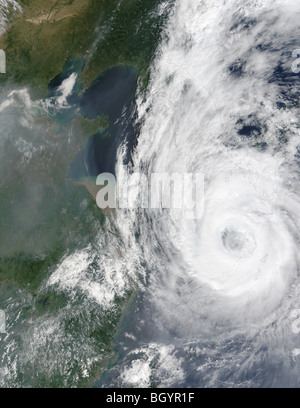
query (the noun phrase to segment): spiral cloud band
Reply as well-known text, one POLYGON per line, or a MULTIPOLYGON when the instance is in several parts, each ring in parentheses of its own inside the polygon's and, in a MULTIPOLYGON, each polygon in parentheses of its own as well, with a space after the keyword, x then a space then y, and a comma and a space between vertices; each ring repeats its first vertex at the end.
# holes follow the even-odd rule
MULTIPOLYGON (((297 369, 289 365, 291 357, 295 363, 297 339, 291 329, 291 311, 299 307, 299 213, 300 208, 299 183, 299 112, 300 78, 295 69, 295 50, 299 49, 299 3, 287 0, 263 0, 252 1, 230 0, 225 2, 184 0, 175 2, 166 30, 164 40, 153 63, 149 94, 146 101, 140 99, 138 109, 142 128, 133 157, 133 171, 153 173, 203 173, 205 201, 203 216, 199 219, 186 220, 173 211, 118 212, 116 219, 128 240, 138 240, 143 299, 137 313, 138 327, 133 330, 136 348, 120 361, 121 383, 134 368, 133 355, 143 355, 150 365, 160 357, 161 344, 173 345, 167 356, 177 361, 178 376, 171 384, 187 384, 183 370, 193 369, 195 385, 242 385, 242 377, 248 385, 283 385, 282 375, 292 384, 298 384, 297 369), (275 378, 260 373, 272 367, 275 360, 280 361, 281 371, 275 378), (152 330, 143 336, 139 334, 147 321, 152 330), (192 363, 195 352, 202 356, 202 364, 192 363), (258 360, 264 365, 264 369, 252 372, 258 360), (182 364, 181 357, 190 363, 182 364)), ((121 168, 123 154, 121 150, 117 170, 121 168)))

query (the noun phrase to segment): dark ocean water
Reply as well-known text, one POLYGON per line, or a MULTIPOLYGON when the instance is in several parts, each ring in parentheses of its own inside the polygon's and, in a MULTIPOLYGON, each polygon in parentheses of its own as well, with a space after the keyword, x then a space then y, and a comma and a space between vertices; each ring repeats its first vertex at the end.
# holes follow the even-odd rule
POLYGON ((115 168, 117 153, 120 146, 126 146, 128 153, 125 159, 125 165, 129 162, 132 149, 136 142, 137 132, 135 125, 136 116, 135 113, 135 96, 137 81, 137 69, 134 67, 121 65, 109 69, 96 79, 88 90, 80 96, 74 94, 69 100, 79 108, 79 112, 84 118, 93 119, 99 116, 108 116, 108 128, 98 133, 91 135, 84 148, 78 155, 70 167, 69 178, 77 180, 83 177, 95 177, 104 172, 115 173, 115 168))
MULTIPOLYGON (((69 169, 69 178, 76 181, 89 177, 94 178, 101 172, 115 173, 115 166, 131 163, 133 172, 146 168, 149 173, 204 173, 206 178, 206 205, 202 220, 179 220, 170 212, 117 210, 115 215, 104 218, 108 229, 100 229, 96 250, 97 262, 93 262, 89 247, 68 256, 52 275, 52 280, 65 291, 78 288, 84 299, 96 299, 101 306, 115 302, 116 295, 123 296, 128 281, 136 283, 136 296, 125 310, 114 339, 115 356, 96 387, 137 387, 155 385, 159 387, 283 387, 299 386, 300 361, 299 332, 292 330, 300 300, 299 257, 299 190, 300 124, 299 109, 300 85, 299 75, 292 71, 293 50, 300 47, 298 18, 294 11, 296 7, 292 0, 242 0, 229 0, 221 4, 216 0, 207 3, 190 0, 180 0, 172 13, 165 38, 154 62, 147 97, 137 94, 137 68, 121 65, 112 67, 97 78, 87 90, 83 91, 78 78, 71 94, 67 97, 68 109, 52 107, 48 110, 62 127, 78 115, 91 120, 100 116, 108 118, 108 128, 90 136, 69 169)), ((85 61, 74 58, 67 61, 65 68, 49 85, 48 99, 56 99, 59 87, 74 74, 80 74, 85 61)), ((28 358, 38 358, 33 349, 28 358)), ((45 329, 44 340, 47 345, 49 336, 45 329)), ((62 349, 63 362, 66 354, 62 349)), ((40 325, 36 329, 40 336, 40 325)))

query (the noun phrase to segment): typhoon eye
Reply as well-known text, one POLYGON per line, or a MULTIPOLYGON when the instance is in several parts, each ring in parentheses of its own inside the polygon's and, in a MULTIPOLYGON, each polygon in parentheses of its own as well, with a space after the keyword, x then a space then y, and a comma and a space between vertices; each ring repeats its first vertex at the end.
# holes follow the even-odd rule
POLYGON ((221 234, 221 238, 224 248, 230 255, 239 257, 243 257, 252 255, 255 250, 256 246, 255 240, 252 235, 248 232, 232 229, 234 228, 228 229, 226 228, 221 234))

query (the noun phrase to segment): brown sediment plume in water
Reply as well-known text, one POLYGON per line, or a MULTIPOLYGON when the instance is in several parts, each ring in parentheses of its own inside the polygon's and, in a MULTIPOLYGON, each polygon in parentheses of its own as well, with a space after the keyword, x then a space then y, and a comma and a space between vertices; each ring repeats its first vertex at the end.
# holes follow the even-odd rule
MULTIPOLYGON (((96 202, 96 199, 97 195, 101 188, 101 186, 96 185, 96 178, 90 177, 85 177, 87 178, 83 178, 78 181, 74 181, 74 184, 84 186, 96 202)), ((107 208, 105 209, 101 209, 103 215, 108 216, 113 214, 114 210, 115 209, 107 208)))

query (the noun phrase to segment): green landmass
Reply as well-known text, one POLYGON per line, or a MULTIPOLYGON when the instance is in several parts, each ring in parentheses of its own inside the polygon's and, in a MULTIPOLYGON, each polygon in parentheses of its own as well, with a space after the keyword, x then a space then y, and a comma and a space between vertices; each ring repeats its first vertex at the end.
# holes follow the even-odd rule
POLYGON ((85 66, 81 75, 81 80, 86 88, 101 73, 108 68, 117 64, 130 64, 138 67, 142 84, 146 87, 149 74, 149 65, 154 55, 166 15, 157 15, 153 13, 159 4, 160 0, 64 0, 60 1, 50 0, 19 0, 24 12, 14 17, 6 32, 0 39, 0 48, 5 49, 7 61, 7 74, 0 77, 0 83, 10 81, 14 83, 30 85, 35 96, 40 97, 45 95, 49 81, 61 72, 67 59, 71 56, 81 56, 85 61, 85 66))
MULTIPOLYGON (((108 363, 114 357, 113 340, 124 309, 134 294, 134 287, 130 288, 121 299, 116 299, 113 310, 105 312, 94 302, 89 302, 78 292, 75 297, 44 286, 45 282, 65 254, 93 244, 105 223, 105 214, 99 210, 92 195, 85 187, 71 182, 67 176, 71 164, 90 136, 108 127, 108 119, 100 116, 92 120, 76 115, 63 121, 51 116, 38 115, 33 118, 32 129, 27 132, 22 128, 22 139, 31 144, 33 139, 37 150, 31 150, 29 158, 24 159, 24 154, 17 149, 13 138, 8 137, 1 148, 5 159, 0 164, 0 308, 7 312, 9 330, 30 333, 32 322, 46 322, 52 318, 59 318, 64 335, 59 345, 51 337, 37 349, 35 358, 25 360, 27 340, 16 334, 13 341, 19 354, 17 362, 8 367, 17 374, 9 386, 62 387, 89 387, 100 377, 108 363), (83 376, 82 365, 90 359, 94 359, 88 372, 83 376), (15 328, 14 316, 22 321, 22 328, 15 328), (66 362, 66 353, 70 358, 66 362)), ((83 91, 105 70, 118 64, 134 65, 138 68, 140 89, 146 89, 149 78, 149 68, 159 41, 166 14, 154 14, 160 0, 19 0, 24 13, 12 14, 7 30, 0 39, 0 49, 5 49, 7 64, 7 73, 0 76, 0 85, 3 92, 23 86, 29 89, 32 99, 43 99, 48 91, 49 83, 65 70, 74 69, 80 74, 77 89, 83 91)))

